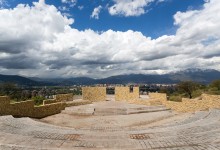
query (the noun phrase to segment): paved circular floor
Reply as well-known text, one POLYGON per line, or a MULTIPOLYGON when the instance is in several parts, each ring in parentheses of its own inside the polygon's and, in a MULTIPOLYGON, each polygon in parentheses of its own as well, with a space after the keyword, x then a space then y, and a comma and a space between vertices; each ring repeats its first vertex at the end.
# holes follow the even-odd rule
MULTIPOLYGON (((207 111, 203 111, 195 113, 179 114, 173 112, 169 110, 160 110, 162 106, 158 106, 159 111, 121 115, 119 110, 119 114, 115 113, 113 115, 105 114, 104 115, 102 110, 98 115, 93 114, 79 114, 71 113, 71 109, 74 111, 87 108, 96 108, 100 107, 113 108, 117 109, 117 106, 123 106, 129 110, 129 108, 134 108, 147 109, 147 107, 140 105, 132 105, 114 102, 110 103, 106 102, 107 103, 96 103, 93 105, 81 106, 76 109, 72 107, 59 114, 39 120, 35 120, 28 118, 14 118, 11 116, 4 116, 0 117, 0 149, 19 150, 28 149, 100 149, 141 149, 176 150, 183 149, 187 150, 192 149, 198 150, 199 149, 209 150, 220 149, 220 110, 214 109, 207 111)), ((157 108, 153 106, 154 110, 157 108)))

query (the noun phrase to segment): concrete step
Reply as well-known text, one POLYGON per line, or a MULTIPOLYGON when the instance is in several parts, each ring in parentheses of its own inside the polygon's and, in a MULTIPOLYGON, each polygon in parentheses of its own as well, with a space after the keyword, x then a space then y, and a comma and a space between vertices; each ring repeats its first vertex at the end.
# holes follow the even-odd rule
POLYGON ((100 116, 109 115, 127 115, 127 109, 125 108, 95 108, 94 116, 95 115, 102 115, 100 116))
POLYGON ((150 107, 146 108, 146 107, 135 109, 137 108, 131 108, 127 110, 127 114, 131 114, 146 113, 155 112, 162 111, 166 111, 171 110, 163 106, 159 106, 157 107, 150 107))
POLYGON ((72 115, 93 115, 94 113, 94 108, 89 108, 85 109, 75 108, 77 109, 71 108, 73 109, 66 109, 62 111, 62 113, 72 115))

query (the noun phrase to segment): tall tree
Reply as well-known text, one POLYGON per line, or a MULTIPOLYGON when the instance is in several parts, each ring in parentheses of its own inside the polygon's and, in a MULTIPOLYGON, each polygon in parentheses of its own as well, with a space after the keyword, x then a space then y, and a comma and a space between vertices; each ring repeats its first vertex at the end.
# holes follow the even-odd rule
POLYGON ((197 90, 199 88, 199 84, 195 82, 191 81, 183 81, 181 82, 177 85, 179 90, 182 91, 188 95, 191 100, 192 96, 193 91, 197 90))

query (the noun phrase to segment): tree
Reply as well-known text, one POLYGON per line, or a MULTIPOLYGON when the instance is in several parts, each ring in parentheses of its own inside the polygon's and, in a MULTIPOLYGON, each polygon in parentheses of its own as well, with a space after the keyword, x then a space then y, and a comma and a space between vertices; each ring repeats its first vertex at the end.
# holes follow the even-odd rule
POLYGON ((220 89, 220 80, 214 80, 210 85, 210 86, 218 89, 219 91, 220 89))
POLYGON ((183 81, 181 82, 177 85, 179 90, 182 91, 188 95, 191 100, 192 97, 192 93, 199 88, 199 84, 195 82, 191 81, 183 81))
POLYGON ((43 101, 45 98, 41 96, 35 96, 37 97, 32 97, 32 100, 34 100, 35 105, 42 105, 43 103, 43 101))
POLYGON ((5 95, 10 96, 11 99, 18 101, 21 99, 21 89, 17 87, 14 83, 6 83, 8 82, 4 83, 1 85, 1 92, 0 90, 1 95, 5 95))
POLYGON ((2 86, 2 91, 4 94, 9 96, 9 95, 15 91, 16 91, 16 85, 12 83, 4 83, 2 86))

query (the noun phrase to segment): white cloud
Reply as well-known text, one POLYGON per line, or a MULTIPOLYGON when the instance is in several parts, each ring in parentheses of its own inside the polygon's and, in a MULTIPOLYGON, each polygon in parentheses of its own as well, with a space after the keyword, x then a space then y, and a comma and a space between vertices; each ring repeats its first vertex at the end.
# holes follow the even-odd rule
POLYGON ((9 6, 8 2, 6 1, 8 0, 0 0, 0 9, 2 9, 6 6, 9 6))
POLYGON ((220 8, 220 0, 212 0, 208 3, 205 3, 203 9, 199 10, 192 10, 185 12, 178 12, 174 15, 175 23, 178 27, 176 34, 171 36, 164 35, 156 39, 144 36, 141 32, 137 32, 130 30, 123 32, 110 30, 98 33, 90 29, 83 31, 76 30, 70 26, 74 20, 64 16, 53 6, 47 5, 42 2, 36 3, 32 6, 24 5, 19 5, 13 9, 0 9, 0 72, 8 74, 19 73, 17 74, 48 77, 61 77, 79 76, 102 77, 127 73, 138 73, 167 72, 180 69, 184 69, 192 67, 220 69, 220 13, 218 13, 220 8))
POLYGON ((84 6, 78 6, 79 11, 80 10, 84 9, 84 6))
POLYGON ((94 8, 94 9, 91 15, 91 18, 99 19, 99 15, 102 8, 102 6, 100 4, 98 7, 94 8))
POLYGON ((156 0, 112 0, 116 3, 112 6, 108 8, 110 9, 108 9, 110 14, 113 15, 120 15, 128 17, 131 16, 139 16, 145 13, 146 13, 145 7, 152 2, 156 0))
POLYGON ((70 9, 68 7, 64 6, 60 6, 58 7, 60 11, 69 11, 70 9))
POLYGON ((61 0, 62 3, 69 4, 71 6, 69 7, 74 7, 76 5, 77 1, 78 0, 61 0))

